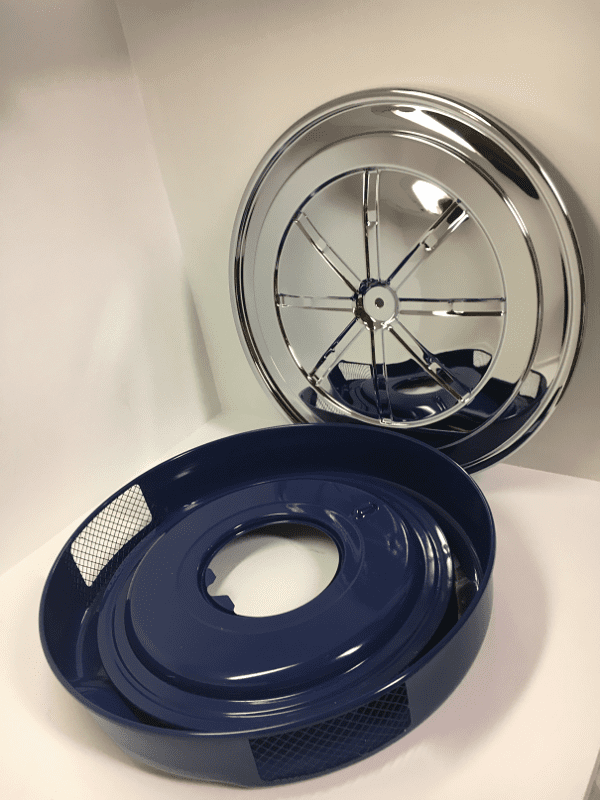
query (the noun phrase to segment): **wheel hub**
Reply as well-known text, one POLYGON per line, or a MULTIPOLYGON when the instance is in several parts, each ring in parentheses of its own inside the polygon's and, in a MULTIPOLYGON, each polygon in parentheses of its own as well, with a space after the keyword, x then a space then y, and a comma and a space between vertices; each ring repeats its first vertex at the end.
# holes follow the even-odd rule
POLYGON ((371 330, 378 330, 389 327, 394 321, 397 315, 399 306, 397 295, 384 283, 377 282, 360 293, 355 310, 355 315, 371 330))

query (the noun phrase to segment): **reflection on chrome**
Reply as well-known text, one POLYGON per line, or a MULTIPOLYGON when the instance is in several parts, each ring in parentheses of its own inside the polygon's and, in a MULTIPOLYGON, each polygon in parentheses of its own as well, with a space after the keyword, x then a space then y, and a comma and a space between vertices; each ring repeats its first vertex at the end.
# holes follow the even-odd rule
POLYGON ((429 115, 426 110, 419 108, 396 107, 391 111, 397 116, 403 118, 408 119, 413 123, 443 136, 455 142, 470 151, 475 153, 475 149, 467 140, 460 136, 454 131, 429 115))
POLYGON ((442 201, 450 202, 450 198, 443 189, 430 182, 422 180, 417 180, 412 184, 412 189, 424 209, 434 214, 441 214, 444 210, 445 205, 442 201))
POLYGON ((457 102, 418 91, 386 90, 349 95, 306 118, 266 155, 241 204, 232 249, 232 291, 239 332, 254 370, 293 421, 353 421, 393 428, 431 443, 471 470, 486 466, 517 448, 551 413, 563 392, 575 362, 583 323, 581 268, 577 245, 561 199, 534 155, 496 121, 457 102))

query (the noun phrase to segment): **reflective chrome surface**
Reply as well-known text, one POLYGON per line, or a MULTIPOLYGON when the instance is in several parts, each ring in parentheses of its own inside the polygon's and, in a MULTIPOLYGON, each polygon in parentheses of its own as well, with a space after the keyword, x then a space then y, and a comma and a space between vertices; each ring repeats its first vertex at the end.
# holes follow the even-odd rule
POLYGON ((583 323, 583 286, 577 245, 566 211, 551 181, 523 143, 488 116, 449 99, 415 91, 381 90, 344 97, 304 118, 272 147, 255 173, 240 206, 232 243, 231 284, 238 328, 252 366, 293 421, 354 421, 401 430, 441 449, 469 470, 481 469, 513 451, 548 417, 564 390, 576 359, 583 323))

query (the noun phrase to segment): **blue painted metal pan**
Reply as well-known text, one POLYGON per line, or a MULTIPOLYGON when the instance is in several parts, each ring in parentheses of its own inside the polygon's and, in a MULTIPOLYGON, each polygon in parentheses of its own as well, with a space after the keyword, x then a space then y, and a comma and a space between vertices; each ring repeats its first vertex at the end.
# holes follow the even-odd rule
POLYGON ((45 587, 39 616, 44 653, 58 678, 120 746, 138 760, 176 775, 246 786, 271 785, 323 773, 365 757, 413 729, 439 706, 465 675, 483 641, 491 610, 491 575, 495 546, 494 523, 482 493, 462 468, 440 452, 416 440, 384 430, 356 424, 320 424, 274 428, 232 436, 195 449, 153 468, 111 497, 77 529, 57 559, 45 587), (284 523, 300 523, 327 534, 339 550, 339 568, 329 586, 308 604, 285 613, 259 618, 238 615, 229 598, 210 596, 212 556, 234 539, 268 525, 282 531, 284 523))

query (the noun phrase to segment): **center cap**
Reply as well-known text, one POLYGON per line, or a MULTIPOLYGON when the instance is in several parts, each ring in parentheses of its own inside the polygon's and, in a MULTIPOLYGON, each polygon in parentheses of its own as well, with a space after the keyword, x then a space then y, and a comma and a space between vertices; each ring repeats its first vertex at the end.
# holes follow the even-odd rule
POLYGON ((374 285, 365 292, 363 299, 363 308, 367 315, 377 327, 382 327, 390 323, 395 319, 398 309, 398 302, 396 294, 388 287, 384 285, 374 285))

